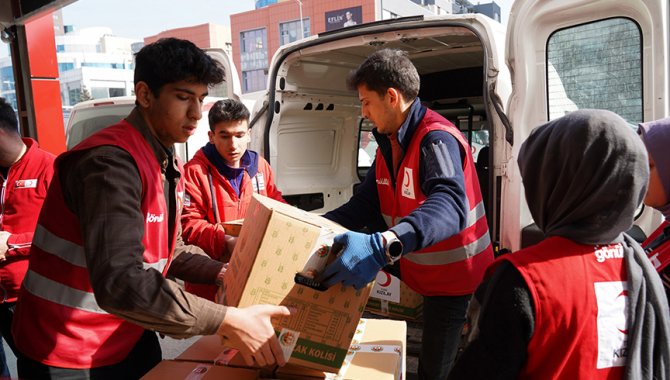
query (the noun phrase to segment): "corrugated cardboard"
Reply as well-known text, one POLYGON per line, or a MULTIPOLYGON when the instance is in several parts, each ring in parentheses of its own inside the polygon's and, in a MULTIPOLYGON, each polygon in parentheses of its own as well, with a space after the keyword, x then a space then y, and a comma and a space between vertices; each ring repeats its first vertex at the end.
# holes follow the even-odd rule
POLYGON ((260 377, 266 377, 271 376, 275 368, 274 366, 266 367, 251 367, 247 365, 241 355, 237 354, 237 350, 222 345, 221 337, 216 335, 202 337, 196 341, 183 352, 175 358, 175 360, 182 361, 198 362, 202 363, 242 368, 248 368, 260 371, 260 377))
POLYGON ((240 234, 243 223, 243 219, 238 219, 236 220, 224 222, 221 223, 224 229, 226 235, 228 235, 236 237, 240 234))
POLYGON ((240 380, 255 380, 259 378, 259 372, 255 370, 220 366, 215 366, 210 364, 165 360, 161 362, 142 378, 145 380, 157 380, 176 379, 199 380, 231 379, 240 380))
POLYGON ((227 365, 237 367, 246 367, 246 364, 240 355, 236 355, 237 351, 228 347, 222 345, 221 337, 217 335, 211 335, 202 337, 196 341, 183 352, 175 358, 175 360, 184 361, 198 362, 219 365, 227 365))
POLYGON ((368 298, 371 286, 357 291, 352 287, 334 286, 323 292, 295 283, 295 273, 318 271, 316 263, 326 264, 328 247, 332 244, 332 237, 347 230, 326 219, 255 193, 249 207, 224 280, 224 285, 227 305, 242 307, 258 304, 270 304, 291 306, 295 311, 292 316, 272 321, 285 351, 290 356, 287 362, 323 371, 337 372, 342 364, 368 298))
POLYGON ((415 292, 404 283, 396 277, 381 270, 377 276, 377 280, 373 288, 366 306, 366 310, 372 313, 380 315, 409 320, 413 320, 417 319, 421 316, 423 309, 423 296, 415 292), (395 302, 393 300, 400 300, 395 302))
POLYGON ((406 347, 406 338, 407 330, 406 323, 402 321, 364 318, 360 320, 358 328, 348 355, 343 366, 337 375, 323 373, 290 365, 280 368, 276 372, 276 377, 280 379, 290 379, 301 380, 316 379, 349 380, 396 380, 405 379, 406 347))

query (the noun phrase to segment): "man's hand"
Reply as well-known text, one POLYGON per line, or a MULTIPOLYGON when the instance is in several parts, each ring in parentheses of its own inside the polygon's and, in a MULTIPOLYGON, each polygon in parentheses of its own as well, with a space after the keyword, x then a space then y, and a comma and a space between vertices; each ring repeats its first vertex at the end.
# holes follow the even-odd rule
POLYGON ((361 289, 374 279, 378 272, 386 263, 383 241, 382 237, 380 233, 375 233, 370 235, 350 231, 339 235, 334 238, 334 244, 340 244, 344 247, 338 258, 326 267, 324 271, 316 280, 329 287, 341 282, 346 286, 352 285, 357 289, 361 289))
POLYGON ((239 308, 229 307, 222 323, 217 332, 227 340, 226 344, 239 350, 247 365, 252 366, 254 362, 261 366, 268 366, 278 364, 283 366, 286 362, 271 322, 272 317, 290 316, 290 310, 284 306, 262 305, 256 305, 245 308, 239 308))
POLYGON ((6 260, 6 254, 9 248, 7 243, 8 239, 11 235, 9 232, 5 231, 0 231, 0 261, 2 261, 6 260))

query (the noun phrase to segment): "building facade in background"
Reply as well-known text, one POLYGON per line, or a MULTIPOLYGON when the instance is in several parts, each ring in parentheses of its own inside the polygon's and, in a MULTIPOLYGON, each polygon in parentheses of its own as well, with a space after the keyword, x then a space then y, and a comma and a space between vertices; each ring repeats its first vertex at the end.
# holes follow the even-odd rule
POLYGON ((210 23, 187 27, 171 29, 152 36, 144 37, 144 44, 146 45, 155 42, 160 39, 170 37, 188 40, 192 42, 201 49, 214 48, 219 48, 225 51, 228 55, 232 54, 231 32, 229 27, 210 23))
POLYGON ((56 46, 62 101, 65 107, 74 105, 82 100, 131 95, 134 89, 133 78, 134 65, 133 60, 133 48, 137 49, 142 46, 140 40, 116 36, 112 32, 110 28, 103 27, 85 28, 78 30, 66 25, 64 34, 56 36, 56 46))
MULTIPOLYGON (((328 0, 257 0, 255 10, 231 15, 231 26, 233 58, 241 80, 243 93, 264 90, 267 85, 268 68, 273 55, 280 46, 316 34, 375 21, 415 15, 443 15, 455 13, 473 13, 480 9, 465 0, 344 0, 335 2, 328 0), (454 12, 455 8, 464 12, 454 12)), ((500 7, 493 3, 492 9, 497 8, 497 19, 495 13, 484 13, 500 22, 500 7)))

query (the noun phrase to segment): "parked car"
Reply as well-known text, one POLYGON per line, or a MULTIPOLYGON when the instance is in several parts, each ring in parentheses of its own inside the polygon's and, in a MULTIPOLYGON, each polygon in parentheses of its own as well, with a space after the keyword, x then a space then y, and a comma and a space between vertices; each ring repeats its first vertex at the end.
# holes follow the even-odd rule
MULTIPOLYGON (((516 159, 519 148, 535 127, 578 108, 604 108, 617 112, 633 124, 667 116, 670 112, 668 75, 668 0, 641 0, 585 2, 581 0, 557 0, 551 1, 515 0, 507 28, 480 14, 410 17, 376 22, 319 34, 280 47, 273 57, 268 73, 268 92, 256 105, 257 121, 252 129, 252 149, 260 151, 273 167, 277 184, 287 201, 303 209, 324 212, 334 209, 347 201, 371 164, 368 130, 374 127, 361 118, 358 94, 346 87, 345 78, 371 53, 380 48, 395 48, 407 51, 421 77, 420 99, 427 106, 453 121, 473 143, 491 234, 496 247, 516 250, 541 238, 526 206, 516 159)), ((648 209, 636 221, 647 234, 661 221, 660 215, 648 209)))

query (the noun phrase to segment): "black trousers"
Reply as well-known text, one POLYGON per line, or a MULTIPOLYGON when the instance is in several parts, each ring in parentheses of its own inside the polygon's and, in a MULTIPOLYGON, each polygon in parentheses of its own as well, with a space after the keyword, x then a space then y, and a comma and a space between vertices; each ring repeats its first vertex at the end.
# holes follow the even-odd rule
POLYGON ((20 379, 68 379, 72 380, 89 379, 138 379, 148 372, 162 360, 162 353, 156 332, 145 331, 137 343, 126 358, 122 361, 116 364, 107 366, 88 369, 74 369, 49 366, 30 359, 19 353, 17 365, 20 379))

